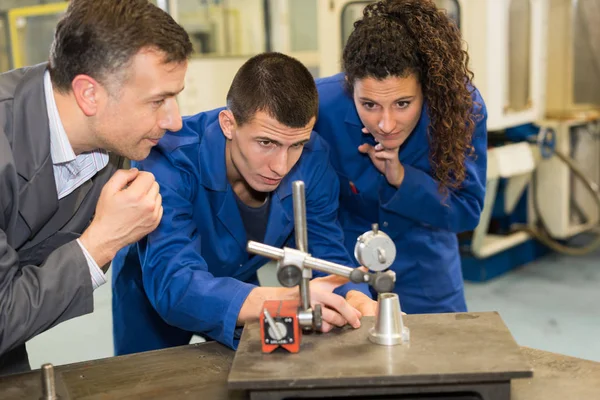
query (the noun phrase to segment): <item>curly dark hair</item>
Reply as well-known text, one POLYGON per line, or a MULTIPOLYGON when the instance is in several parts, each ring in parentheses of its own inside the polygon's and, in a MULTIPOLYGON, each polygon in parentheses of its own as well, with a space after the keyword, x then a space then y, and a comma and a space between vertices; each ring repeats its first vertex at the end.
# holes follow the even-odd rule
POLYGON ((356 22, 343 53, 343 69, 347 78, 347 90, 352 94, 355 81, 368 77, 382 80, 390 76, 405 78, 414 73, 421 85, 431 121, 428 132, 430 148, 429 158, 433 169, 434 178, 439 182, 439 192, 447 196, 449 189, 459 188, 466 176, 465 159, 475 153, 471 143, 475 125, 474 102, 472 98, 472 84, 473 74, 468 67, 469 55, 462 47, 462 40, 456 24, 430 0, 383 0, 365 7, 362 18, 356 22))

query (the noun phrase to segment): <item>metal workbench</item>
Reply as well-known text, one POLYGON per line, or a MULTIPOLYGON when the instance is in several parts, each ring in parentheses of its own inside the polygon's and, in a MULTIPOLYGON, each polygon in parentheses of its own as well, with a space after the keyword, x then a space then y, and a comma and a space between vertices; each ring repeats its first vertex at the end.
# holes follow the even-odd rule
MULTIPOLYGON (((248 399, 246 392, 228 390, 227 381, 235 352, 215 342, 178 347, 157 351, 91 361, 55 367, 57 393, 61 399, 138 399, 209 399, 213 400, 230 399, 248 399)), ((528 348, 521 348, 522 354, 534 370, 534 378, 514 379, 511 386, 511 398, 517 400, 600 399, 600 363, 593 362, 528 348)), ((41 373, 37 370, 32 372, 0 378, 0 399, 39 399, 41 394, 41 373)))

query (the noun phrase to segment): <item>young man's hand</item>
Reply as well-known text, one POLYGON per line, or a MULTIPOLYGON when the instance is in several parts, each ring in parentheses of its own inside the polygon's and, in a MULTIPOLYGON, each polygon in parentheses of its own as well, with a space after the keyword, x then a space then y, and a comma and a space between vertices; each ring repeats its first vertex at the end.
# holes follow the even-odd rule
MULTIPOLYGON (((310 298, 312 307, 320 303, 322 307, 322 332, 328 332, 335 327, 341 327, 348 324, 355 328, 360 327, 360 319, 363 314, 345 298, 332 292, 338 287, 350 281, 348 279, 334 275, 323 277, 315 278, 310 281, 310 298)), ((237 323, 242 326, 245 322, 258 320, 265 300, 288 300, 300 303, 299 287, 287 288, 257 287, 250 292, 240 311, 237 323)), ((353 293, 350 297, 355 304, 368 312, 372 312, 372 306, 365 300, 369 298, 358 291, 364 298, 353 293)))
POLYGON ((378 309, 378 303, 363 293, 359 291, 354 290, 350 290, 346 295, 346 299, 351 306, 352 306, 362 314, 362 316, 376 316, 378 309))

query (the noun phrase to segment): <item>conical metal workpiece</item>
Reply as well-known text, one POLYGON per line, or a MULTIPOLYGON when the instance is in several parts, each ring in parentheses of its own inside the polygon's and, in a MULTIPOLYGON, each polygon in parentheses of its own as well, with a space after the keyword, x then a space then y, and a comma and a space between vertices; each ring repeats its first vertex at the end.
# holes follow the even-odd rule
POLYGON ((382 345, 398 345, 409 341, 409 330, 403 323, 399 299, 397 294, 393 293, 383 293, 378 296, 378 313, 376 322, 374 327, 369 330, 369 338, 371 342, 382 345))

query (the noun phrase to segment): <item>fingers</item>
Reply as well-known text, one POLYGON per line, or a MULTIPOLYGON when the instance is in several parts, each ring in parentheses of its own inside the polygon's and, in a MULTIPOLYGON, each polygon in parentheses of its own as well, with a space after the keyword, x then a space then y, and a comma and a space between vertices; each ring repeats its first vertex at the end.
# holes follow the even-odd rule
POLYGON ((315 278, 311 280, 311 288, 318 290, 328 291, 329 292, 333 292, 336 288, 349 282, 349 279, 347 278, 335 275, 330 275, 328 276, 315 278))
POLYGON ((153 227, 153 230, 157 228, 160 223, 162 219, 163 213, 163 209, 162 204, 158 209, 158 214, 155 219, 155 223, 153 227))
POLYGON ((376 152, 370 156, 373 158, 377 158, 375 159, 386 161, 391 161, 398 160, 398 158, 397 154, 391 154, 388 152, 376 152))
POLYGON ((378 143, 375 147, 365 143, 358 147, 359 152, 364 154, 368 154, 372 160, 391 160, 398 159, 398 152, 399 148, 389 149, 384 148, 382 144, 378 143))
POLYGON ((383 173, 384 171, 386 161, 393 161, 395 157, 399 164, 398 156, 398 152, 393 153, 388 150, 377 150, 377 146, 382 146, 379 144, 375 147, 368 144, 363 144, 358 147, 359 153, 367 154, 376 167, 383 173))
POLYGON ((335 327, 324 320, 322 321, 321 332, 326 333, 331 331, 331 330, 335 327))
POLYGON ((398 157, 399 147, 391 148, 386 148, 380 143, 378 143, 374 148, 375 153, 378 154, 388 154, 392 156, 397 158, 398 157))
POLYGON ((108 181, 105 185, 105 189, 113 193, 115 193, 126 188, 129 183, 136 179, 139 174, 139 170, 136 168, 132 168, 128 170, 118 170, 108 181))
POLYGON ((156 199, 155 200, 155 207, 153 213, 153 219, 156 223, 156 227, 160 221, 162 217, 163 211, 162 202, 162 198, 160 194, 158 194, 156 199))
POLYGON ((360 312, 362 316, 372 316, 376 315, 378 306, 377 302, 370 298, 370 297, 359 291, 354 290, 350 290, 346 295, 346 299, 350 305, 360 312))
POLYGON ((373 160, 374 159, 388 161, 395 161, 399 162, 398 154, 399 148, 395 148, 389 149, 384 148, 382 144, 378 143, 369 154, 373 160))
MULTIPOLYGON (((341 327, 345 326, 348 322, 345 318, 335 311, 326 307, 322 307, 322 324, 321 331, 325 333, 331 331, 335 327, 341 327)), ((358 319, 362 318, 362 315, 359 310, 353 309, 358 319)))
POLYGON ((322 307, 322 313, 323 325, 326 323, 332 326, 341 327, 345 326, 347 324, 347 320, 335 311, 326 307, 322 307))
POLYGON ((373 300, 369 299, 364 301, 359 308, 363 316, 375 316, 377 315, 378 307, 377 302, 373 300))
POLYGON ((359 152, 363 153, 364 154, 368 154, 369 156, 373 156, 371 155, 375 152, 374 147, 366 143, 361 145, 358 148, 359 152))
POLYGON ((147 194, 151 190, 153 186, 156 181, 154 175, 148 172, 140 171, 138 175, 129 186, 129 187, 126 189, 132 193, 138 193, 143 195, 147 194))
MULTIPOLYGON (((360 327, 360 318, 356 312, 355 308, 350 305, 343 297, 333 293, 322 291, 315 291, 311 293, 311 295, 314 301, 323 304, 325 307, 330 309, 342 317, 344 321, 343 326, 346 322, 355 328, 360 327)), ((335 324, 336 319, 328 322, 335 324)), ((325 315, 325 308, 323 311, 323 315, 325 315)))
POLYGON ((161 193, 157 193, 154 199, 154 203, 155 207, 153 213, 157 218, 160 215, 158 214, 162 212, 162 196, 159 194, 161 193))
POLYGON ((151 186, 149 190, 148 189, 147 197, 152 200, 156 201, 158 199, 160 186, 159 185, 156 181, 154 181, 151 186))

